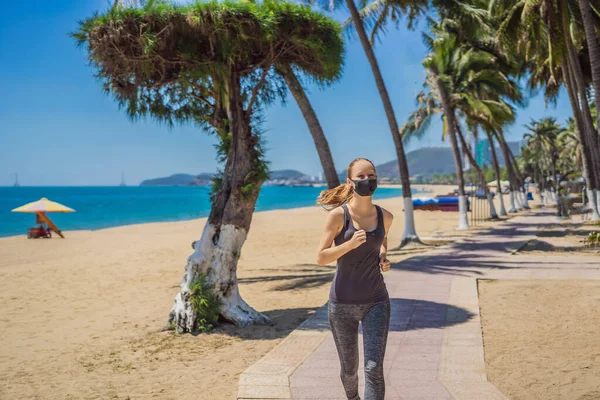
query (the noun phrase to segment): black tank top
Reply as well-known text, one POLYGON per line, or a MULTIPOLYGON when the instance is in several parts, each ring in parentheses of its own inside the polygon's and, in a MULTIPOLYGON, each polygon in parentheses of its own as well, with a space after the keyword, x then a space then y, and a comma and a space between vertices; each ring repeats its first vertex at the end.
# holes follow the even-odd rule
MULTIPOLYGON (((376 229, 366 233, 366 242, 338 258, 336 271, 331 286, 329 298, 333 303, 361 304, 384 300, 389 297, 379 264, 379 252, 385 236, 385 231, 382 212, 379 206, 375 205, 377 211, 378 221, 376 229)), ((344 226, 334 240, 336 246, 350 240, 356 231, 354 227, 346 204, 343 204, 344 214, 344 226)))

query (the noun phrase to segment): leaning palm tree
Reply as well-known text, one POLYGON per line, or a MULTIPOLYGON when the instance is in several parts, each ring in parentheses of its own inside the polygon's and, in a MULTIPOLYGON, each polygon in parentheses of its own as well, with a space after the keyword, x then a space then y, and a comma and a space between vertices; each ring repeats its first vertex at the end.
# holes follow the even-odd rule
MULTIPOLYGON (((328 188, 337 187, 340 183, 338 174, 336 170, 330 148, 318 118, 292 65, 288 64, 281 64, 276 66, 276 71, 284 78, 288 88, 293 96, 300 109, 307 124, 307 126, 315 144, 324 173, 328 188)), ((330 78, 324 83, 331 83, 330 78)))
MULTIPOLYGON (((369 63, 381 98, 393 141, 396 153, 403 194, 405 223, 403 237, 398 249, 410 243, 421 243, 415 228, 413 205, 408 164, 395 113, 377 60, 365 26, 365 15, 361 13, 353 0, 336 0, 332 1, 326 0, 316 0, 325 9, 332 11, 345 3, 351 15, 351 27, 356 31, 369 63)), ((428 0, 396 0, 396 5, 394 9, 394 17, 403 14, 408 14, 411 20, 422 13, 427 8, 428 0)), ((360 6, 366 5, 363 1, 360 6)), ((305 0, 311 3, 315 1, 305 0)))
MULTIPOLYGON (((439 114, 443 114, 443 110, 437 97, 437 92, 433 87, 427 92, 421 92, 417 97, 416 101, 418 108, 414 112, 410 114, 408 119, 401 129, 402 136, 405 142, 415 138, 419 139, 423 137, 429 128, 430 122, 434 115, 439 114)), ((460 141, 463 154, 465 154, 476 171, 478 178, 483 186, 485 195, 488 201, 491 219, 498 219, 494 203, 482 170, 476 161, 462 133, 458 119, 456 119, 455 124, 457 136, 460 141)), ((448 139, 448 125, 444 124, 442 132, 442 140, 448 139)), ((457 99, 454 95, 450 98, 457 99)))
POLYGON ((306 7, 288 3, 210 2, 180 6, 163 1, 148 1, 144 6, 125 8, 117 4, 104 14, 97 14, 82 22, 78 32, 74 34, 79 44, 87 47, 87 55, 103 84, 105 91, 115 97, 131 118, 149 117, 172 125, 176 123, 194 123, 219 138, 218 157, 225 167, 214 177, 211 192, 211 210, 201 236, 193 245, 194 251, 188 258, 184 276, 166 325, 180 332, 192 332, 202 319, 200 312, 207 299, 195 297, 198 280, 213 287, 213 293, 220 301, 218 312, 223 318, 241 326, 253 323, 272 323, 268 316, 255 310, 241 298, 237 281, 237 264, 250 227, 256 201, 262 184, 268 175, 268 162, 264 160, 259 120, 261 110, 277 98, 279 82, 273 66, 280 64, 292 65, 308 75, 331 80, 339 75, 342 61, 341 28, 336 22, 306 7))
MULTIPOLYGON (((454 31, 454 26, 447 20, 440 23, 431 20, 432 36, 424 35, 425 40, 432 51, 428 57, 429 73, 425 86, 429 90, 419 94, 417 98, 418 109, 410 115, 402 130, 402 134, 406 139, 423 135, 427 128, 432 115, 443 112, 444 116, 444 136, 448 135, 452 141, 449 129, 453 126, 446 121, 449 115, 454 114, 453 121, 454 133, 461 142, 463 151, 470 160, 483 184, 490 204, 491 218, 498 218, 485 179, 483 172, 476 162, 467 145, 456 114, 461 114, 474 134, 479 126, 488 132, 501 129, 501 126, 514 120, 514 109, 502 98, 513 99, 517 103, 521 101, 521 95, 517 84, 509 79, 498 66, 502 64, 495 55, 486 50, 482 50, 467 43, 458 43, 459 36, 454 31), (442 96, 444 92, 448 97, 448 105, 444 108, 442 96), (443 92, 439 84, 443 83, 443 92)), ((454 148, 456 158, 460 159, 460 149, 454 148)))
POLYGON ((457 139, 456 111, 451 101, 451 95, 453 87, 453 68, 460 63, 465 55, 457 45, 457 41, 455 35, 444 35, 434 38, 424 35, 427 40, 430 52, 422 63, 427 72, 427 80, 429 84, 436 92, 439 99, 444 119, 444 125, 447 126, 447 130, 453 152, 458 182, 459 206, 459 220, 457 229, 461 230, 468 229, 467 206, 464 185, 464 178, 461 153, 457 139))

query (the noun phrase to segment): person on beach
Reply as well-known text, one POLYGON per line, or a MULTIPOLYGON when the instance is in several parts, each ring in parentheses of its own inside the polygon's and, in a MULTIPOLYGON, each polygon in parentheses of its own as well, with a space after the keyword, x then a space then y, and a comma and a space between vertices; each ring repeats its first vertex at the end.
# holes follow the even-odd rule
POLYGON ((384 400, 385 388, 383 364, 390 320, 390 300, 382 273, 390 270, 390 261, 386 258, 387 248, 387 235, 393 219, 392 213, 372 203, 372 196, 377 186, 377 177, 374 163, 364 158, 356 158, 348 166, 346 183, 321 192, 317 204, 330 207, 319 247, 317 257, 318 265, 324 265, 337 260, 336 270, 330 289, 328 308, 328 318, 341 366, 340 376, 348 400, 360 400, 358 392, 358 368, 359 364, 358 335, 359 321, 363 329, 365 386, 364 400, 384 400))

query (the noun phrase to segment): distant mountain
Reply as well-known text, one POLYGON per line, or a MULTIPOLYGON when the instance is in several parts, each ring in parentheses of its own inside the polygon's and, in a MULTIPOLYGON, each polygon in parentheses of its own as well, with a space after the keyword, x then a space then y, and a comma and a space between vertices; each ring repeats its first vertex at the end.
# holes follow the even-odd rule
POLYGON ((140 184, 140 186, 187 186, 196 176, 188 174, 175 174, 168 177, 164 177, 144 180, 140 184))
POLYGON ((208 186, 213 185, 211 181, 213 177, 216 174, 212 173, 201 173, 193 178, 188 184, 188 186, 208 186))
MULTIPOLYGON (((425 179, 430 179, 435 174, 448 174, 456 172, 453 155, 452 151, 450 147, 425 147, 407 153, 407 159, 410 176, 413 177, 420 176, 425 179)), ((399 170, 397 160, 393 160, 376 166, 378 178, 383 178, 399 180, 399 170)), ((511 150, 515 156, 520 154, 520 142, 507 142, 511 150)), ((498 157, 500 165, 504 167, 504 160, 501 153, 498 150, 498 157)), ((345 181, 346 175, 346 170, 339 173, 340 180, 345 181)))
MULTIPOLYGON (((449 147, 425 147, 407 153, 407 159, 410 176, 415 177, 419 176, 425 179, 430 179, 435 174, 448 174, 456 172, 452 152, 449 147)), ((176 174, 168 177, 149 179, 142 182, 140 186, 209 186, 214 173, 202 173, 198 175, 176 174)), ((271 170, 265 185, 307 185, 315 183, 310 176, 295 169, 271 170)), ((378 178, 386 180, 399 180, 399 173, 397 159, 376 166, 378 178)), ((520 142, 507 142, 515 157, 520 153, 520 142)), ((341 183, 346 182, 346 169, 344 168, 337 173, 341 183)), ((502 167, 504 164, 502 153, 498 150, 498 158, 502 167)))
MULTIPOLYGON (((211 180, 215 173, 202 173, 198 175, 182 174, 176 174, 168 177, 164 177, 144 180, 139 186, 209 186, 212 184, 211 180)), ((280 170, 270 171, 269 178, 265 183, 266 185, 271 184, 276 184, 286 182, 308 182, 312 179, 307 175, 299 171, 290 169, 280 170)))
MULTIPOLYGON (((435 174, 447 174, 455 171, 453 155, 451 149, 447 147, 427 147, 412 151, 407 154, 408 169, 411 177, 417 176, 421 176, 426 179, 430 178, 435 174)), ((397 160, 393 160, 376 166, 378 177, 398 180, 400 176, 397 160)))
POLYGON ((308 180, 310 177, 303 173, 299 171, 291 169, 287 169, 281 170, 270 171, 269 176, 269 180, 282 180, 295 179, 302 180, 300 179, 308 180))

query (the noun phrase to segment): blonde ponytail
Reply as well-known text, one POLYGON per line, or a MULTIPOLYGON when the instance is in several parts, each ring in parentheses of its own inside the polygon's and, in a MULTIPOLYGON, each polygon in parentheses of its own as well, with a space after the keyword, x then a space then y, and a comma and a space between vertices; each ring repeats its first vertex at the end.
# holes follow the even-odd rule
MULTIPOLYGON (((321 191, 316 201, 316 204, 321 204, 325 209, 329 211, 344 204, 353 197, 354 191, 353 185, 346 182, 333 188, 321 191)), ((347 171, 347 178, 351 178, 351 170, 355 163, 360 160, 365 160, 372 164, 374 169, 375 169, 373 162, 365 158, 355 158, 349 165, 347 171)))

